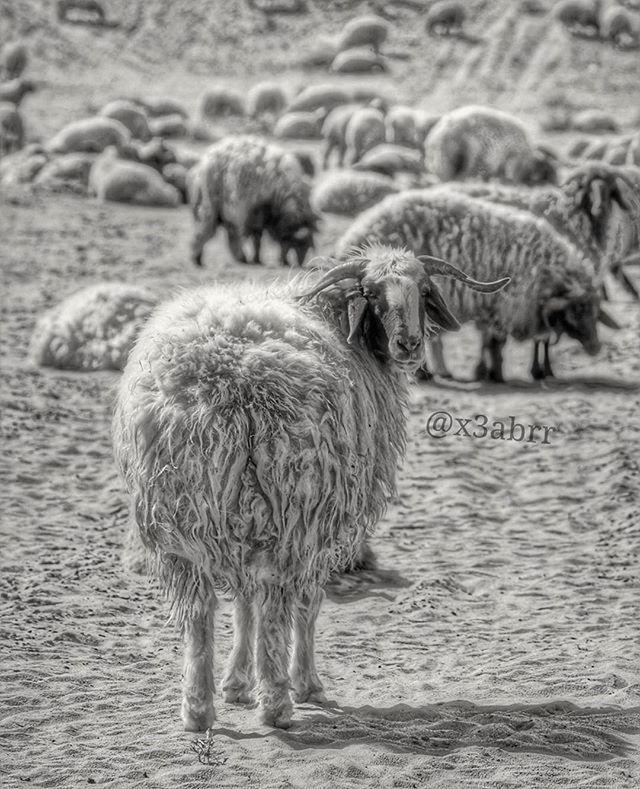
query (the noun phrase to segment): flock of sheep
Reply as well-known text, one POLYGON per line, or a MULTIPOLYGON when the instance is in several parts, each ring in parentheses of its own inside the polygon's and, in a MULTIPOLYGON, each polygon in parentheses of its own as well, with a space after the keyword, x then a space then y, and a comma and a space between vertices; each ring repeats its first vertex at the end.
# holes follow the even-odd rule
MULTIPOLYGON (((177 102, 115 99, 90 118, 69 124, 44 145, 24 147, 24 133, 0 115, 5 158, 0 164, 0 179, 46 183, 53 178, 104 199, 171 207, 188 200, 193 215, 192 262, 203 265, 207 241, 223 226, 232 256, 240 263, 261 263, 261 239, 266 232, 279 247, 282 265, 302 264, 315 245, 322 217, 335 212, 354 218, 319 275, 305 272, 288 285, 265 290, 247 285, 199 288, 158 306, 156 296, 136 287, 116 284, 93 286, 40 319, 31 349, 37 362, 70 369, 123 368, 112 428, 117 462, 133 501, 132 514, 153 571, 167 594, 185 642, 182 717, 187 730, 206 730, 214 721, 213 626, 217 595, 229 592, 235 599, 234 646, 222 687, 226 701, 247 704, 255 690, 265 724, 289 727, 293 701, 323 701, 323 689, 314 664, 314 627, 329 574, 351 565, 395 489, 396 468, 404 450, 409 376, 419 368, 432 375, 449 376, 437 334, 473 320, 483 337, 476 377, 501 382, 504 344, 509 337, 533 342, 532 377, 551 376, 550 343, 564 334, 580 342, 589 355, 599 352, 598 323, 617 328, 604 306, 614 277, 637 298, 637 288, 623 266, 637 257, 640 240, 640 132, 634 131, 616 162, 593 157, 567 162, 537 143, 521 120, 498 110, 470 105, 437 117, 408 106, 395 106, 372 90, 329 85, 312 86, 291 98, 275 83, 253 87, 247 100, 227 89, 203 95, 195 126, 177 102), (224 135, 198 157, 165 140, 229 113, 247 115, 266 124, 273 134, 224 135), (323 139, 322 161, 294 141, 310 137, 323 139)), ((18 48, 5 50, 4 67, 9 81, 19 80, 27 61, 18 48)))

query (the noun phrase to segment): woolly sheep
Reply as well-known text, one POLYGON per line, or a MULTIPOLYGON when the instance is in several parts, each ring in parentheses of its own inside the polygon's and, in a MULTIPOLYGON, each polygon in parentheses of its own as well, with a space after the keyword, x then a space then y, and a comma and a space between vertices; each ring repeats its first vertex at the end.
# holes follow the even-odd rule
POLYGON ((21 42, 8 42, 2 50, 1 62, 2 66, 0 73, 4 79, 11 80, 19 78, 27 66, 29 58, 28 51, 25 45, 21 42))
POLYGON ((318 211, 353 216, 370 207, 388 195, 397 192, 398 188, 389 177, 373 173, 363 173, 346 170, 339 170, 327 174, 318 182, 314 185, 311 196, 311 203, 314 209, 318 211))
POLYGON ((177 190, 181 198, 181 202, 188 203, 188 169, 181 164, 177 162, 167 164, 162 168, 161 172, 163 179, 177 190))
POLYGON ((65 370, 88 371, 109 369, 121 371, 140 330, 156 304, 156 298, 144 288, 121 283, 100 283, 78 291, 44 314, 38 321, 32 336, 30 347, 30 356, 36 364, 65 370))
POLYGON ((0 102, 9 102, 19 106, 27 94, 36 91, 36 83, 30 80, 21 77, 0 83, 0 102))
POLYGON ((157 206, 176 207, 181 201, 181 197, 177 189, 164 181, 158 171, 144 164, 119 158, 115 147, 108 147, 92 166, 89 178, 89 191, 103 201, 118 202, 147 206, 157 206))
POLYGON ((155 137, 167 137, 176 138, 188 136, 189 130, 185 121, 180 114, 174 114, 170 115, 156 117, 149 119, 149 125, 150 133, 155 137))
POLYGON ((385 198, 382 202, 360 215, 338 242, 337 255, 345 257, 350 249, 365 242, 405 245, 416 254, 428 254, 446 258, 466 269, 475 277, 494 278, 507 275, 513 280, 502 298, 482 301, 447 285, 446 292, 461 322, 474 320, 482 335, 482 347, 490 350, 489 363, 482 359, 476 370, 477 378, 502 381, 502 349, 508 336, 517 340, 540 339, 564 332, 579 340, 591 356, 600 350, 596 324, 600 313, 600 292, 593 263, 581 254, 577 248, 557 233, 547 221, 510 206, 497 205, 467 196, 446 186, 419 190, 411 190, 385 198))
POLYGON ((347 104, 352 101, 351 95, 345 87, 328 84, 320 84, 307 87, 304 89, 292 100, 287 109, 288 112, 297 112, 301 111, 312 112, 319 110, 323 110, 327 112, 340 105, 347 104))
POLYGON ((412 107, 397 105, 390 108, 386 115, 385 121, 386 129, 386 139, 388 143, 399 145, 418 147, 420 144, 418 137, 418 127, 416 113, 412 107))
POLYGON ((275 118, 281 115, 287 105, 287 96, 282 86, 277 83, 271 82, 261 82, 251 87, 247 97, 247 112, 250 117, 257 118, 266 115, 270 115, 275 118))
POLYGON ((352 18, 345 24, 337 42, 337 51, 341 52, 356 47, 371 47, 375 53, 379 52, 380 47, 387 39, 390 25, 383 19, 373 15, 352 18))
POLYGON ((146 114, 133 103, 125 100, 114 100, 105 105, 100 111, 100 116, 111 118, 121 122, 129 131, 132 137, 144 141, 151 139, 151 134, 148 120, 146 114))
POLYGON ((114 454, 131 499, 132 524, 148 554, 153 572, 170 602, 172 616, 185 642, 181 714, 186 731, 202 731, 214 724, 214 617, 219 593, 234 597, 234 644, 221 688, 226 702, 249 703, 255 686, 262 723, 282 728, 290 727, 292 714, 291 688, 296 702, 320 702, 325 698, 314 660, 314 627, 330 574, 349 564, 393 496, 398 463, 404 453, 408 394, 406 371, 414 368, 422 353, 425 336, 457 325, 429 275, 459 276, 468 286, 493 292, 506 282, 478 283, 441 261, 419 261, 405 251, 371 246, 329 272, 309 291, 308 279, 269 292, 246 285, 195 289, 160 307, 143 330, 128 360, 117 395, 113 425, 114 454))
POLYGON ((321 131, 324 118, 324 113, 321 109, 315 112, 288 112, 279 118, 273 130, 273 134, 275 138, 298 139, 317 139, 321 137, 321 131))
POLYGON ((248 135, 225 138, 210 148, 189 174, 189 200, 195 220, 195 229, 191 247, 192 260, 197 265, 202 265, 202 252, 207 241, 213 237, 220 225, 226 228, 230 251, 237 261, 247 262, 241 243, 250 236, 254 248, 253 263, 259 263, 262 233, 266 231, 280 246, 282 263, 288 266, 288 252, 293 249, 300 266, 312 245, 318 219, 309 204, 310 186, 295 155, 272 143, 248 135))
POLYGON ((347 149, 346 138, 346 129, 349 121, 354 112, 359 109, 360 105, 352 103, 335 107, 329 112, 322 125, 321 134, 325 142, 325 146, 323 156, 323 168, 328 168, 331 156, 334 151, 337 151, 337 164, 342 167, 347 149))
POLYGON ((245 106, 242 96, 237 91, 224 87, 215 87, 207 90, 200 98, 198 105, 198 113, 199 117, 211 119, 215 119, 226 116, 244 116, 245 112, 245 106))
POLYGON ((20 113, 14 104, 7 102, 0 102, 0 158, 6 155, 19 150, 24 146, 25 137, 24 124, 20 113))
POLYGON ((417 175, 425 172, 423 159, 420 152, 412 148, 387 143, 376 146, 364 154, 353 166, 353 170, 361 170, 374 172, 390 176, 403 172, 408 172, 417 175))
POLYGON ((140 100, 146 112, 149 117, 158 117, 172 115, 179 115, 185 119, 188 117, 188 112, 183 104, 178 100, 171 97, 161 97, 157 98, 147 98, 140 100))
POLYGON ((354 164, 368 151, 377 145, 385 142, 385 124, 384 115, 377 109, 370 107, 363 107, 354 112, 349 119, 345 132, 345 141, 347 149, 346 159, 348 163, 354 164))
POLYGON ((531 185, 547 181, 554 182, 556 177, 554 164, 545 153, 535 148, 525 126, 516 118, 507 113, 492 108, 470 105, 452 111, 444 115, 430 131, 426 141, 426 155, 427 169, 444 181, 469 178, 484 179, 497 178, 509 182, 518 182, 531 185))
POLYGON ((50 141, 48 145, 49 150, 55 153, 67 153, 76 152, 99 153, 109 146, 121 147, 131 139, 130 132, 121 122, 111 118, 97 116, 72 122, 60 130, 50 141))
MULTIPOLYGON (((141 143, 136 141, 132 141, 123 145, 119 150, 120 157, 147 165, 161 173, 166 165, 177 163, 179 159, 178 155, 174 149, 170 146, 160 137, 155 137, 145 143, 141 143)), ((200 159, 197 155, 192 163, 200 159)), ((183 165, 182 157, 181 162, 183 165)))
POLYGON ((386 60, 379 55, 364 48, 355 48, 342 51, 338 53, 332 62, 331 67, 331 71, 337 73, 367 73, 380 72, 388 70, 387 64, 386 60))
POLYGON ((571 127, 575 130, 585 133, 619 132, 619 125, 615 119, 608 113, 603 111, 592 109, 576 112, 571 121, 571 127))
POLYGON ((594 35, 598 33, 599 28, 598 11, 599 3, 595 0, 561 0, 553 6, 552 13, 555 19, 565 26, 572 32, 586 32, 594 35))
POLYGON ((429 8, 426 18, 426 26, 427 32, 431 34, 448 35, 459 35, 462 31, 463 26, 466 18, 466 10, 463 3, 456 0, 438 0, 429 8))
POLYGON ((611 42, 618 46, 638 46, 640 39, 640 24, 637 17, 624 7, 614 4, 608 4, 603 9, 600 15, 599 21, 600 31, 602 38, 611 42))

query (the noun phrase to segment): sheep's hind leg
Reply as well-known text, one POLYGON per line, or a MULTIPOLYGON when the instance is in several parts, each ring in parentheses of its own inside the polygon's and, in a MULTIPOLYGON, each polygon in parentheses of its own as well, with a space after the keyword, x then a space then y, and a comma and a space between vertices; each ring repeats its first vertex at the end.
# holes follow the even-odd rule
POLYGON ((258 598, 257 611, 256 667, 258 698, 263 723, 280 728, 288 728, 291 724, 292 704, 289 692, 289 680, 288 667, 294 597, 292 592, 282 587, 267 584, 261 591, 258 598))
POLYGON ((315 652, 314 647, 315 625, 321 604, 324 598, 324 592, 321 588, 301 596, 298 600, 294 614, 294 640, 293 655, 290 673, 292 683, 294 700, 299 703, 308 702, 322 703, 326 701, 322 685, 315 666, 315 652))
POLYGON ((191 260, 197 266, 202 267, 202 257, 204 248, 209 239, 213 237, 216 229, 213 222, 206 220, 197 220, 190 246, 191 250, 191 260))
POLYGON ((489 374, 489 379, 496 383, 504 383, 503 370, 503 349, 506 342, 501 338, 491 337, 489 341, 489 352, 491 363, 489 374))
POLYGON ((213 668, 214 656, 214 615, 216 599, 212 590, 204 599, 195 604, 183 626, 185 649, 183 672, 183 688, 182 717, 186 731, 204 731, 212 725, 215 719, 213 699, 215 689, 213 668))
POLYGON ((231 225, 226 225, 228 239, 228 243, 231 253, 236 260, 241 263, 246 263, 247 261, 242 245, 242 243, 239 231, 231 225))
POLYGON ((227 670, 222 686, 225 701, 229 703, 247 704, 252 702, 251 691, 254 685, 254 670, 255 616, 252 601, 242 597, 237 597, 234 606, 234 643, 227 670))
POLYGON ((549 340, 545 340, 544 345, 544 377, 555 377, 551 366, 550 355, 550 344, 549 340))
POLYGON ((534 380, 541 380, 544 376, 544 372, 540 364, 539 359, 539 351, 540 341, 534 341, 533 348, 533 355, 531 369, 530 368, 531 375, 534 380))

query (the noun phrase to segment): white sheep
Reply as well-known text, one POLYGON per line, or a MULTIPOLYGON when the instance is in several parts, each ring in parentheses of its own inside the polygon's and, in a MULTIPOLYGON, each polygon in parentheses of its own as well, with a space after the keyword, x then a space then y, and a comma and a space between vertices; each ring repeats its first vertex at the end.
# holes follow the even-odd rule
POLYGON ((346 159, 348 163, 354 164, 368 151, 377 145, 385 142, 385 121, 383 113, 374 107, 363 107, 354 112, 350 117, 345 130, 345 141, 347 149, 346 159))
POLYGON ((386 41, 389 31, 389 24, 380 17, 372 15, 352 18, 345 24, 337 41, 337 51, 341 52, 356 47, 369 47, 377 54, 382 44, 386 41))
POLYGON ((36 325, 30 342, 30 357, 36 364, 65 370, 90 371, 107 369, 121 370, 140 330, 157 303, 156 297, 144 288, 121 283, 101 283, 81 289, 42 315, 36 325))
POLYGON ((25 137, 24 122, 18 109, 14 104, 7 102, 0 102, 0 158, 7 155, 24 147, 25 137))
POLYGON ((284 89, 280 84, 273 82, 261 82, 252 86, 247 97, 247 113, 249 117, 256 118, 266 115, 276 118, 281 115, 288 103, 287 95, 284 89))
POLYGON ((183 117, 179 114, 175 113, 170 115, 154 117, 149 120, 149 129, 152 136, 161 138, 166 137, 177 138, 189 136, 189 128, 183 117))
POLYGON ((179 115, 184 119, 188 118, 189 113, 183 103, 173 97, 164 97, 134 99, 133 101, 141 104, 149 117, 156 117, 172 115, 179 115))
POLYGON ((446 114, 433 126, 426 139, 426 157, 427 169, 443 181, 470 178, 486 180, 495 177, 503 181, 530 184, 553 182, 556 178, 555 165, 545 152, 535 147, 524 124, 510 114, 488 107, 469 105, 452 111, 446 114))
POLYGON ((203 93, 200 98, 198 104, 198 117, 205 119, 216 119, 220 117, 235 116, 245 116, 245 103, 241 94, 236 91, 226 87, 219 86, 210 88, 203 93))
POLYGON ((40 144, 30 143, 20 150, 0 158, 0 184, 8 185, 31 183, 38 173, 47 163, 50 156, 40 144))
POLYGON ((392 144, 416 147, 420 147, 421 143, 418 134, 418 123, 416 112, 413 107, 397 105, 390 108, 387 113, 385 119, 386 131, 386 141, 392 144))
POLYGON ((346 128, 351 117, 355 111, 359 109, 360 105, 353 103, 340 105, 331 110, 326 117, 321 128, 321 134, 325 142, 325 146, 323 154, 323 168, 328 169, 332 153, 337 150, 337 162, 338 166, 342 167, 347 149, 346 138, 346 128))
POLYGON ((110 118, 96 116, 69 123, 58 132, 48 143, 48 149, 54 153, 69 153, 74 152, 99 153, 109 146, 120 148, 131 139, 130 131, 120 121, 110 118))
POLYGON ((120 159, 116 147, 109 147, 97 159, 91 169, 89 180, 89 192, 97 196, 100 201, 119 202, 147 206, 159 206, 174 207, 182 202, 182 197, 176 188, 164 180, 157 170, 147 165, 135 161, 120 159))
POLYGON ((95 154, 72 153, 53 157, 41 168, 33 180, 34 184, 52 191, 66 191, 86 196, 88 189, 89 175, 96 158, 95 154))
POLYGON ((160 307, 144 328, 126 366, 116 400, 113 429, 115 458, 131 497, 132 520, 185 642, 182 715, 185 730, 206 730, 214 722, 214 616, 219 593, 235 598, 234 643, 222 688, 226 702, 249 703, 255 686, 262 722, 287 729, 292 718, 291 686, 296 702, 321 702, 325 696, 314 662, 314 626, 330 574, 349 564, 393 496, 398 463, 405 449, 407 376, 421 358, 425 336, 457 325, 429 275, 436 273, 461 279, 470 287, 493 293, 507 282, 478 283, 442 261, 418 260, 404 250, 370 246, 324 275, 310 291, 308 277, 284 290, 267 292, 246 285, 195 289, 160 307))
POLYGON ((8 42, 3 48, 0 59, 1 63, 0 74, 3 79, 12 80, 21 76, 27 65, 29 60, 29 56, 27 48, 23 42, 8 42))
POLYGON ((413 148, 386 143, 377 145, 365 153, 353 166, 354 170, 374 172, 389 176, 393 176, 401 172, 417 175, 425 173, 424 163, 421 153, 413 148))
POLYGON ((287 112, 278 119, 273 130, 273 136, 277 138, 290 139, 319 139, 322 134, 322 126, 325 115, 323 110, 317 110, 314 112, 300 111, 294 112, 287 112))
POLYGON ((448 36, 457 35, 461 35, 463 26, 466 18, 466 9, 463 3, 458 0, 438 0, 428 9, 426 19, 426 28, 428 33, 448 36))
POLYGON ((389 177, 375 173, 356 172, 348 170, 337 170, 326 174, 319 181, 314 184, 311 195, 311 205, 317 211, 353 216, 370 207, 388 195, 397 192, 398 188, 389 177))
POLYGON ((572 116, 570 124, 572 129, 585 133, 620 132, 619 124, 609 112, 593 109, 588 109, 577 112, 572 116))
POLYGON ((357 73, 375 73, 389 70, 388 69, 387 61, 380 55, 365 48, 351 48, 338 53, 332 62, 331 67, 331 72, 348 74, 357 73))
POLYGON ((291 102, 287 108, 287 112, 297 112, 301 111, 310 112, 314 112, 318 110, 323 110, 327 112, 340 105, 349 104, 352 100, 351 94, 347 88, 339 85, 321 83, 323 84, 309 86, 301 91, 291 102))
POLYGON ((122 123, 129 131, 132 137, 143 141, 147 141, 152 137, 148 119, 145 112, 134 103, 123 99, 117 99, 106 104, 100 111, 99 115, 105 117, 114 119, 122 123))

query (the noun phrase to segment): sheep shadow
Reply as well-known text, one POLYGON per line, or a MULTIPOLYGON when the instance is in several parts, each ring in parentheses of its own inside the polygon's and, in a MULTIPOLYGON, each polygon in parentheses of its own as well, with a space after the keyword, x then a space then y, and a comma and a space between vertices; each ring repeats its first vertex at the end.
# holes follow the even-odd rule
POLYGON ((419 381, 418 384, 443 389, 461 391, 471 391, 475 394, 486 395, 493 395, 513 390, 548 391, 583 391, 640 392, 640 381, 629 381, 607 376, 578 376, 562 378, 548 378, 537 381, 526 379, 512 379, 503 383, 495 383, 463 379, 452 379, 435 377, 427 381, 419 381))
POLYGON ((376 567, 367 567, 365 568, 334 575, 329 580, 325 587, 326 596, 335 603, 349 603, 368 597, 377 597, 392 601, 396 599, 395 590, 408 587, 412 584, 398 572, 394 570, 387 570, 376 567))

